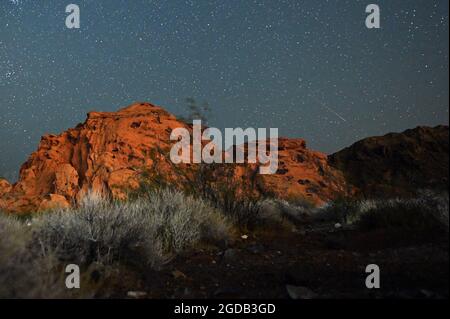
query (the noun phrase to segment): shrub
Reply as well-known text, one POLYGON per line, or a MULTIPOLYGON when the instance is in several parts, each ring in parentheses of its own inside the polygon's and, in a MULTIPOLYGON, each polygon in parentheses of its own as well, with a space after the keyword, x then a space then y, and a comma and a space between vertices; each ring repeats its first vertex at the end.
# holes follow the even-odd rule
POLYGON ((433 237, 448 233, 449 229, 448 202, 448 194, 445 196, 422 196, 416 199, 406 200, 394 200, 371 202, 369 205, 365 203, 365 209, 360 215, 357 225, 361 228, 366 230, 381 229, 399 229, 414 232, 418 235, 423 235, 429 237, 433 237))
POLYGON ((359 203, 356 199, 343 197, 329 203, 320 209, 317 210, 314 218, 321 221, 326 222, 338 222, 344 224, 351 224, 358 219, 358 215, 360 214, 359 207, 360 201, 359 203))
POLYGON ((141 207, 146 225, 146 229, 153 230, 152 240, 156 240, 160 242, 162 247, 165 252, 180 252, 187 248, 191 247, 200 241, 218 241, 228 239, 231 229, 230 224, 227 219, 216 209, 203 200, 188 196, 180 192, 166 189, 157 191, 149 194, 133 204, 141 207))
POLYGON ((0 298, 48 298, 57 297, 62 295, 63 289, 59 283, 61 282, 62 274, 56 259, 53 254, 49 251, 45 253, 39 249, 32 249, 31 232, 28 226, 13 216, 6 215, 0 212, 0 232, 1 236, 0 245, 0 298))
POLYGON ((421 191, 416 198, 404 199, 399 198, 395 199, 369 199, 365 200, 345 199, 339 199, 316 211, 314 219, 329 222, 339 222, 348 225, 354 225, 364 230, 385 229, 401 229, 429 235, 436 233, 436 235, 449 232, 449 217, 448 213, 449 199, 448 194, 439 194, 429 191, 421 191))
POLYGON ((259 215, 259 219, 264 222, 270 224, 275 222, 281 224, 288 223, 292 226, 299 222, 303 222, 310 218, 314 213, 316 209, 301 201, 290 202, 290 201, 275 199, 265 199, 260 202, 261 207, 261 211, 259 215))
POLYGON ((107 265, 117 262, 131 265, 138 264, 150 265, 157 268, 173 255, 191 247, 202 240, 217 240, 228 236, 229 229, 227 221, 215 210, 200 200, 185 196, 179 192, 168 190, 161 190, 150 193, 137 200, 123 203, 102 201, 98 196, 92 195, 87 197, 78 209, 70 210, 61 210, 39 216, 33 221, 34 227, 33 235, 36 242, 40 242, 47 249, 56 251, 60 259, 84 265, 88 265, 94 262, 107 265))
POLYGON ((185 185, 185 192, 194 196, 205 200, 213 206, 223 212, 237 227, 245 229, 253 228, 258 223, 259 215, 261 212, 261 200, 265 197, 257 190, 257 176, 252 172, 246 172, 241 177, 238 173, 239 167, 226 164, 216 164, 210 165, 204 164, 200 164, 194 172, 187 177, 187 182, 185 185))
POLYGON ((154 159, 152 168, 142 172, 139 188, 129 193, 128 197, 132 199, 137 199, 149 192, 156 192, 162 189, 172 188, 180 190, 185 194, 207 202, 215 208, 221 211, 237 226, 244 229, 253 227, 258 220, 258 216, 261 211, 260 201, 269 195, 262 192, 258 184, 260 181, 258 178, 257 170, 242 170, 242 167, 238 165, 220 164, 218 163, 189 165, 181 167, 172 163, 169 155, 169 151, 158 148, 153 150, 152 159, 154 159), (171 174, 162 173, 158 166, 162 163, 171 166, 171 174), (156 160, 156 156, 164 159, 164 161, 156 160))
POLYGON ((204 201, 187 196, 180 192, 168 190, 161 190, 147 193, 137 200, 126 202, 109 202, 94 194, 88 194, 77 209, 57 210, 36 215, 27 220, 0 214, 0 233, 2 237, 0 241, 0 297, 15 298, 38 297, 77 297, 110 296, 109 284, 107 278, 119 278, 119 272, 130 270, 130 276, 150 267, 158 268, 168 261, 175 255, 193 247, 203 241, 215 242, 228 240, 231 232, 230 224, 220 212, 204 201), (85 290, 73 293, 65 288, 65 266, 70 263, 80 265, 82 286, 85 290))
MULTIPOLYGON (((102 204, 82 206, 75 210, 61 210, 48 213, 33 220, 33 233, 34 241, 41 243, 44 249, 56 251, 60 260, 81 265, 88 265, 95 262, 103 264, 110 264, 115 261, 121 261, 138 256, 133 256, 137 249, 146 243, 141 230, 142 224, 136 218, 131 211, 124 211, 122 205, 103 203, 102 204)), ((146 263, 150 257, 149 247, 142 247, 139 257, 146 263)))

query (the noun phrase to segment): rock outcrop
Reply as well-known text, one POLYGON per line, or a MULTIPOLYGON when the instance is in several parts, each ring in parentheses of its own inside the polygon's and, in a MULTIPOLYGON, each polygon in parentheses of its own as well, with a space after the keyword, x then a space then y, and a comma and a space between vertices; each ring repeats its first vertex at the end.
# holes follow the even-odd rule
POLYGON ((278 142, 279 146, 278 155, 278 169, 276 173, 271 175, 262 175, 260 186, 265 193, 271 193, 276 197, 292 200, 303 199, 312 203, 323 203, 340 196, 348 195, 353 189, 346 182, 341 172, 335 169, 328 164, 326 155, 320 152, 309 150, 304 139, 294 139, 280 138, 278 142))
POLYGON ((12 185, 6 180, 2 178, 0 178, 0 208, 6 206, 6 204, 4 200, 4 197, 11 191, 12 187, 12 185))
POLYGON ((372 197, 387 196, 406 196, 411 195, 421 189, 448 190, 449 184, 449 126, 438 126, 433 128, 429 127, 419 127, 400 133, 391 133, 383 136, 364 139, 330 156, 329 164, 342 171, 346 177, 347 181, 357 187, 362 194, 372 197))
POLYGON ((167 150, 170 145, 170 133, 175 128, 188 126, 161 108, 147 103, 141 103, 129 106, 116 112, 89 112, 86 122, 59 135, 49 135, 43 136, 37 151, 33 153, 25 164, 21 167, 18 181, 4 200, 8 206, 4 208, 10 211, 26 211, 58 206, 66 207, 75 203, 90 191, 112 196, 117 199, 124 199, 129 189, 137 188, 139 184, 139 176, 144 168, 151 168, 158 159, 157 149, 167 150))
POLYGON ((12 185, 6 180, 2 178, 0 178, 0 197, 4 194, 8 193, 12 189, 12 185))
MULTIPOLYGON (((192 127, 177 118, 160 107, 147 103, 138 103, 114 112, 90 112, 85 122, 59 135, 47 135, 42 138, 38 148, 21 168, 18 182, 12 186, 4 182, 0 182, 1 199, 0 208, 8 211, 19 212, 42 210, 73 205, 80 201, 90 191, 103 194, 119 200, 127 198, 129 191, 138 188, 142 178, 161 176, 177 185, 179 170, 188 169, 189 163, 176 167, 167 157, 174 142, 170 141, 170 133, 176 128, 185 128, 191 131, 192 127)), ((303 197, 318 205, 348 191, 344 177, 339 171, 328 165, 326 155, 308 150, 304 141, 300 139, 279 139, 279 168, 276 174, 260 176, 259 190, 283 198, 303 197)), ((254 172, 257 167, 251 165, 241 166, 241 170, 254 172)))
MULTIPOLYGON (((46 210, 58 207, 68 207, 76 204, 90 191, 121 200, 126 199, 130 192, 139 188, 143 180, 163 181, 177 188, 190 181, 187 177, 198 167, 193 164, 174 165, 168 155, 174 142, 170 140, 170 133, 177 128, 185 128, 192 133, 192 126, 180 120, 160 107, 147 103, 138 103, 114 112, 91 112, 84 123, 59 135, 47 135, 42 138, 38 148, 21 168, 18 182, 13 185, 0 178, 0 209, 12 212, 24 212, 46 210)), ((322 153, 309 150, 304 140, 280 138, 278 142, 278 171, 271 175, 258 175, 259 164, 241 164, 232 166, 232 178, 239 178, 257 192, 286 199, 303 199, 315 204, 321 204, 337 197, 353 194, 355 186, 358 191, 367 196, 383 196, 410 195, 422 188, 448 190, 449 158, 449 126, 439 126, 434 128, 420 127, 400 133, 393 133, 380 137, 373 137, 362 140, 347 148, 328 157, 322 153)), ((219 183, 221 175, 214 173, 209 177, 219 183)))

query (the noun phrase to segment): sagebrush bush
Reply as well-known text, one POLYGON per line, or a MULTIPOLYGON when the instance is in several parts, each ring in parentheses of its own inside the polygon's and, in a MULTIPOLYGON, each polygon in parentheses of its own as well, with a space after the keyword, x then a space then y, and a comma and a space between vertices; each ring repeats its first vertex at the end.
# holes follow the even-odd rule
POLYGON ((404 200, 398 199, 394 200, 374 201, 361 205, 364 209, 360 210, 359 218, 356 222, 359 227, 366 230, 379 229, 400 229, 408 231, 412 231, 420 234, 433 236, 449 232, 448 195, 431 195, 427 191, 426 196, 422 195, 415 199, 404 200))
POLYGON ((148 246, 143 227, 142 221, 138 220, 134 211, 128 210, 122 205, 115 203, 100 202, 94 205, 90 201, 88 205, 82 205, 78 209, 70 210, 60 210, 41 215, 33 220, 33 238, 36 243, 40 243, 45 249, 56 251, 59 259, 80 265, 88 265, 94 262, 105 264, 110 264, 116 261, 126 261, 130 258, 138 258, 145 263, 152 261, 154 257, 152 250, 153 246, 148 246))
POLYGON ((260 213, 258 218, 261 223, 269 224, 278 223, 278 224, 289 223, 293 226, 295 224, 299 222, 303 222, 314 214, 317 209, 303 204, 303 202, 290 202, 285 200, 273 199, 266 199, 259 202, 260 208, 260 213))
MULTIPOLYGON (((258 175, 254 172, 246 172, 243 177, 238 173, 239 167, 233 165, 213 163, 214 164, 201 164, 188 168, 182 170, 175 165, 171 166, 176 177, 176 182, 160 174, 146 174, 142 176, 140 188, 130 197, 139 197, 148 190, 156 190, 167 187, 171 185, 182 191, 188 196, 191 196, 207 203, 220 211, 232 222, 238 227, 246 229, 251 228, 257 223, 259 215, 261 211, 260 201, 265 198, 267 194, 262 194, 258 189, 258 175)), ((166 153, 157 149, 158 155, 168 158, 166 153)))
POLYGON ((145 271, 148 267, 158 268, 177 254, 194 247, 202 241, 215 242, 228 241, 232 229, 229 222, 220 212, 205 202, 172 190, 161 190, 148 193, 136 200, 127 202, 113 202, 105 200, 95 194, 87 195, 76 209, 62 209, 34 215, 32 219, 22 220, 0 213, 0 297, 67 297, 69 293, 64 285, 65 267, 68 263, 81 266, 83 286, 88 285, 92 291, 84 291, 75 296, 90 297, 96 294, 95 289, 100 288, 102 283, 93 286, 91 274, 102 272, 105 276, 118 276, 114 269, 124 268, 145 271))
POLYGON ((182 193, 178 191, 168 190, 162 190, 150 194, 131 204, 140 206, 149 229, 153 229, 154 231, 152 239, 160 242, 163 249, 168 252, 179 252, 195 244, 201 240, 210 241, 223 240, 227 240, 230 234, 231 228, 229 221, 224 217, 220 211, 214 208, 205 201, 190 196, 186 196, 182 193))
POLYGON ((441 234, 449 231, 449 198, 448 193, 440 194, 429 191, 421 191, 416 198, 412 198, 404 199, 400 198, 392 199, 386 199, 350 200, 340 199, 327 205, 318 211, 314 218, 324 221, 333 222, 338 222, 348 225, 352 225, 364 230, 387 229, 414 232, 417 234, 423 234, 428 237, 441 234))
POLYGON ((354 199, 350 198, 339 198, 335 200, 328 203, 319 209, 315 210, 314 219, 319 221, 328 222, 340 223, 345 224, 351 224, 358 219, 360 212, 359 208, 360 202, 354 199))
POLYGON ((30 228, 23 222, 14 217, 0 212, 0 298, 48 298, 57 297, 62 294, 63 288, 60 283, 62 278, 62 273, 54 254, 50 251, 44 252, 40 249, 33 249, 31 232, 30 228))
POLYGON ((171 256, 193 246, 201 240, 221 240, 228 236, 230 229, 226 220, 219 212, 200 200, 185 196, 180 192, 168 190, 160 190, 148 194, 137 200, 126 202, 111 202, 99 199, 96 195, 87 196, 77 209, 61 210, 42 215, 33 220, 33 237, 46 248, 56 251, 60 259, 85 264, 96 262, 103 264, 110 264, 114 262, 147 264, 155 267, 162 264, 171 256))

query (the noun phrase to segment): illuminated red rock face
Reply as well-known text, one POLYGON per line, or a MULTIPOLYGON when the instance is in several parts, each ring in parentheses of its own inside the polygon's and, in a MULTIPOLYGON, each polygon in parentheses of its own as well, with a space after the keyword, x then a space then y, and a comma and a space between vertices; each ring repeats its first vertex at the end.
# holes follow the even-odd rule
POLYGON ((278 142, 279 144, 278 161, 279 161, 277 174, 263 176, 263 187, 269 192, 274 193, 277 197, 287 199, 299 199, 303 198, 312 203, 319 204, 329 201, 337 197, 345 195, 352 191, 347 184, 341 172, 329 166, 327 162, 327 157, 325 154, 307 149, 306 142, 302 139, 294 139, 280 138, 278 142))
POLYGON ((10 191, 12 187, 10 183, 7 180, 0 178, 0 194, 4 194, 9 192, 10 191))
MULTIPOLYGON (((139 185, 142 174, 161 174, 176 180, 177 175, 174 171, 174 166, 164 154, 168 154, 174 142, 170 141, 170 135, 173 129, 183 127, 191 130, 191 127, 163 109, 148 103, 138 103, 114 112, 91 112, 84 123, 59 135, 47 135, 42 138, 38 148, 21 168, 18 182, 11 187, 5 181, 0 183, 0 189, 3 193, 0 203, 2 209, 15 212, 42 210, 59 206, 66 207, 76 203, 90 190, 118 199, 125 199, 130 189, 136 189, 139 185)), ((279 139, 279 168, 277 174, 260 176, 260 190, 285 198, 304 197, 317 204, 323 203, 347 191, 347 186, 341 173, 327 164, 327 158, 325 154, 308 150, 303 139, 279 139)), ((247 165, 239 169, 247 171, 256 169, 256 165, 247 165)))

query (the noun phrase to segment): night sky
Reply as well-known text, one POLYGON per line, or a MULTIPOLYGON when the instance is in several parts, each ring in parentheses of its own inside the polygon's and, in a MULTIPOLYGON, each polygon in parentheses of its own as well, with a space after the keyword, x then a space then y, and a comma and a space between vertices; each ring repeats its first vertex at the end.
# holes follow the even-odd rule
POLYGON ((209 125, 217 127, 279 127, 280 135, 305 138, 311 148, 329 153, 349 145, 359 139, 423 125, 448 124, 449 75, 448 0, 367 0, 363 1, 287 0, 172 0, 168 1, 120 0, 0 0, 0 176, 15 180, 20 165, 37 146, 42 134, 58 133, 83 121, 89 110, 113 111, 137 101, 147 101, 164 106, 170 113, 181 114, 185 109, 185 98, 191 97, 210 103, 209 125), (365 24, 365 7, 372 2, 381 7, 381 29, 366 29, 365 24), (81 26, 79 30, 67 29, 65 7, 71 3, 79 4, 81 11, 81 26))

